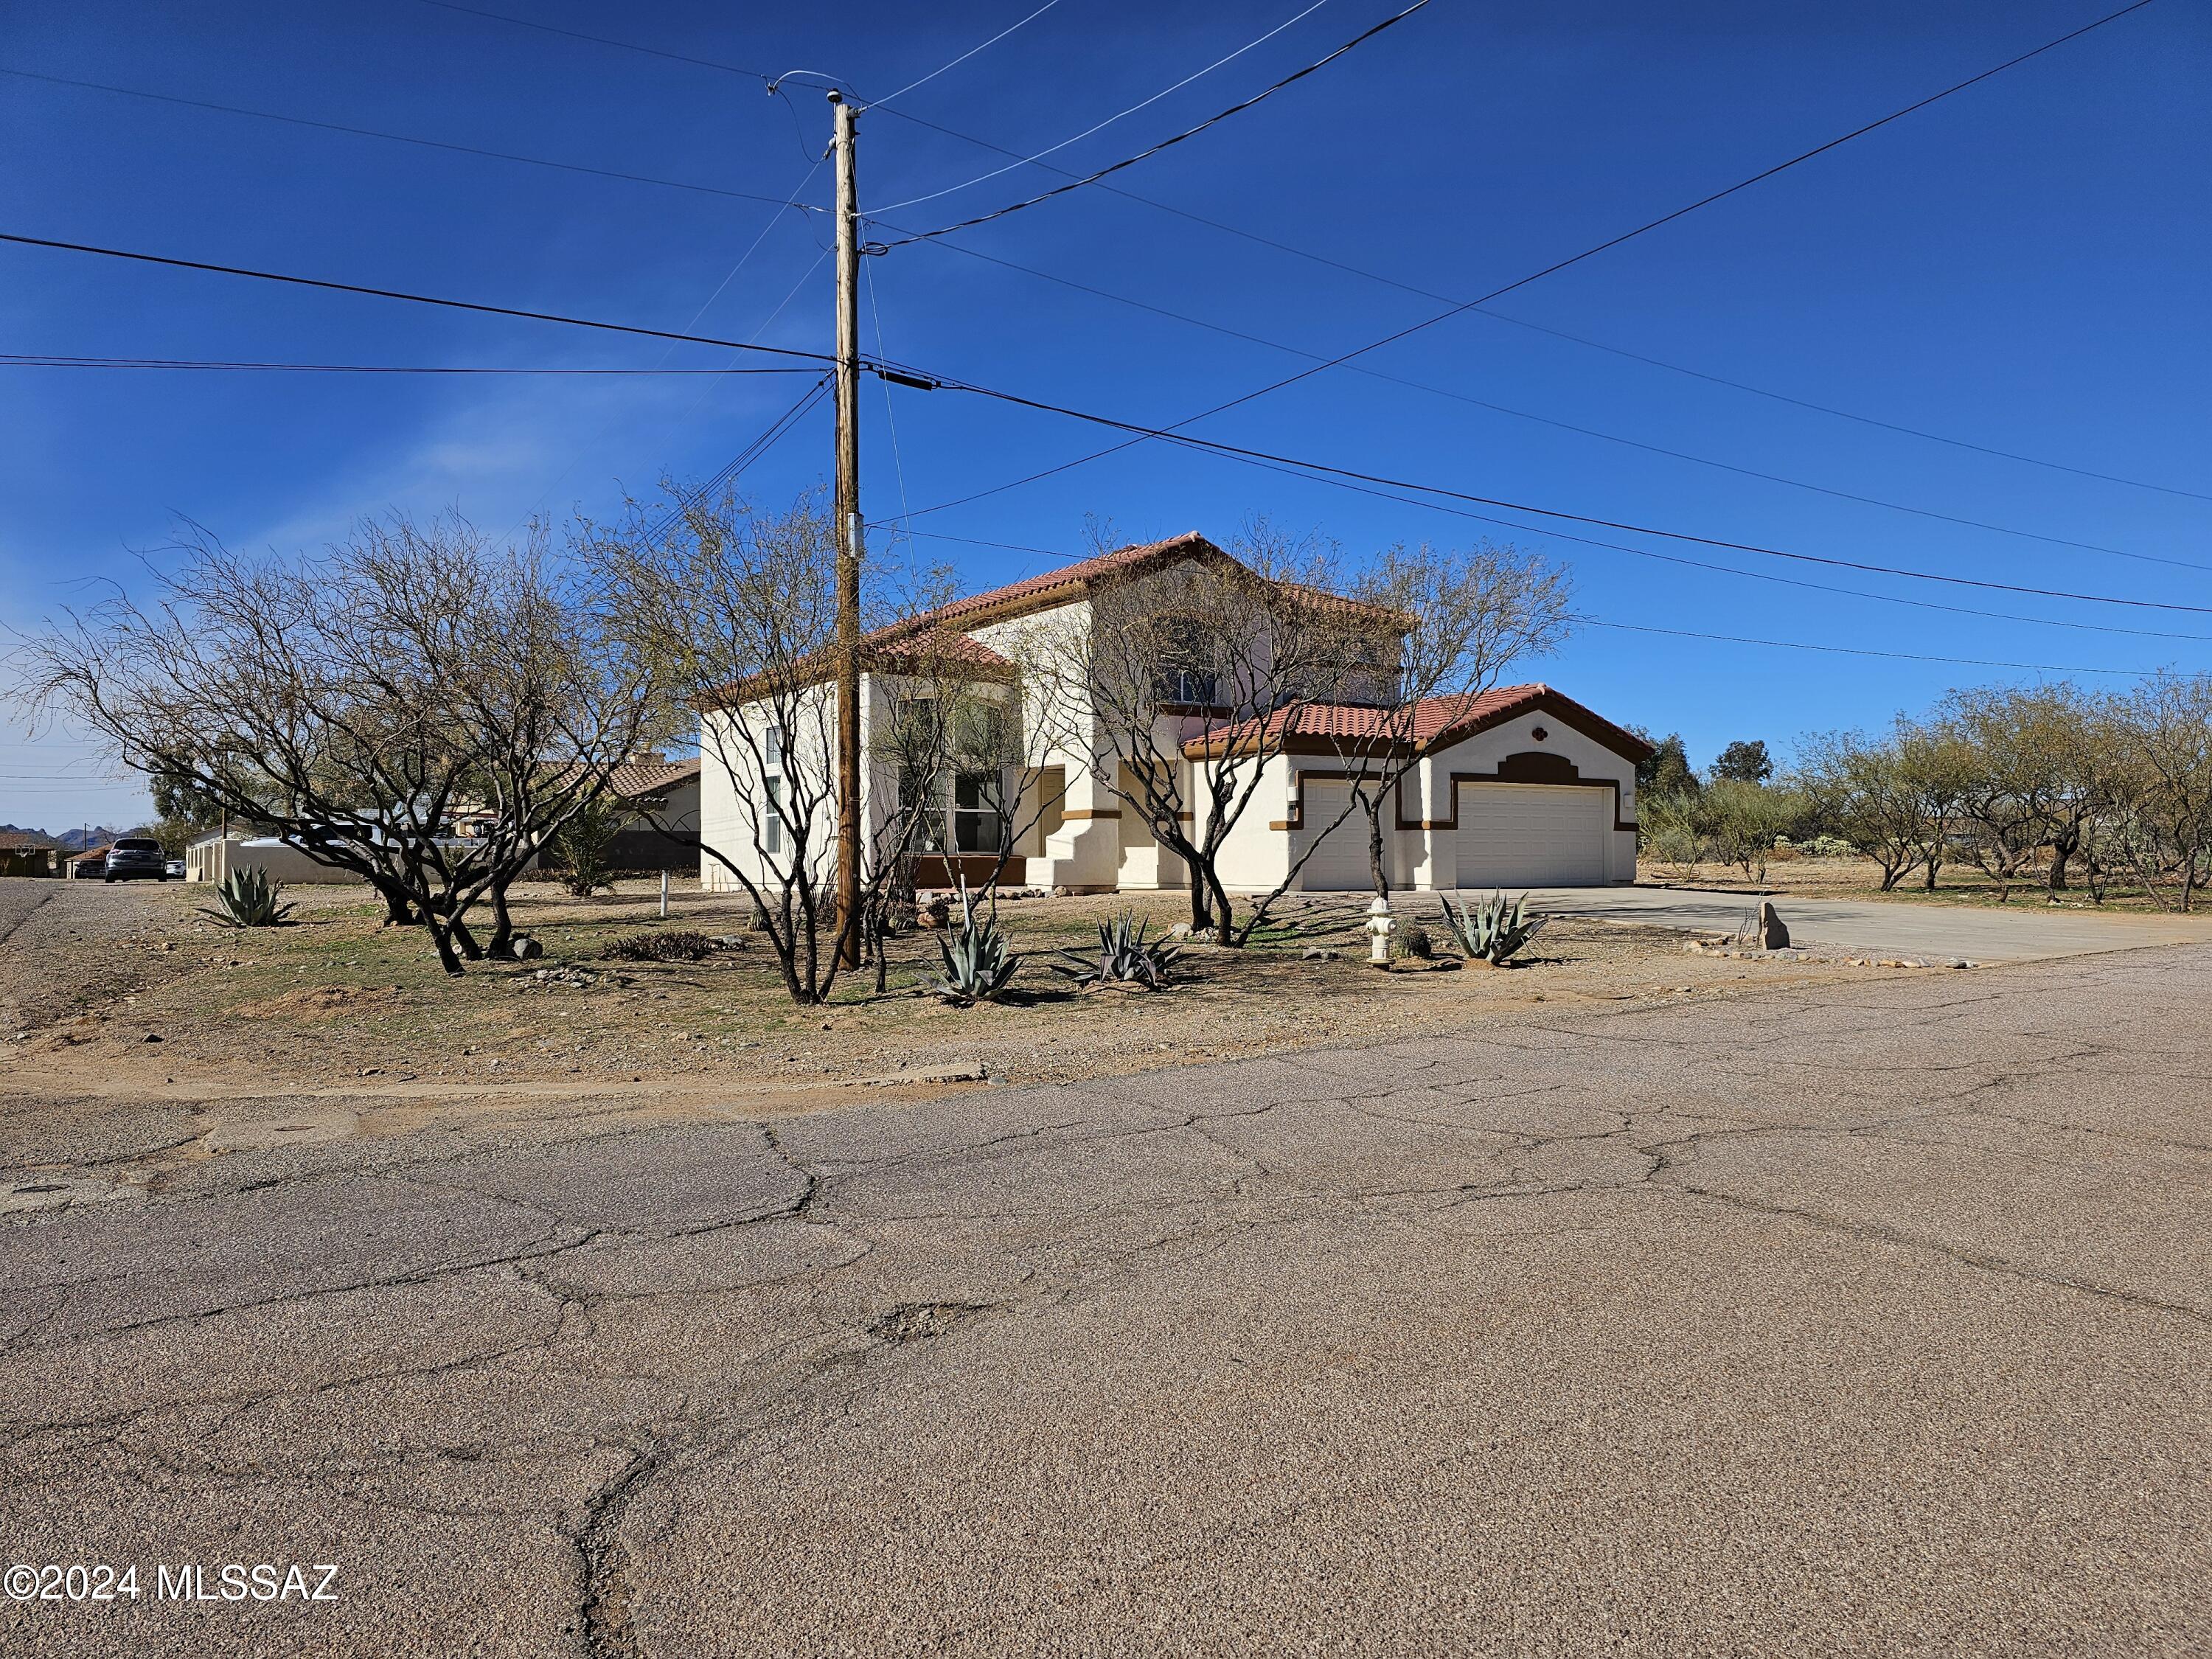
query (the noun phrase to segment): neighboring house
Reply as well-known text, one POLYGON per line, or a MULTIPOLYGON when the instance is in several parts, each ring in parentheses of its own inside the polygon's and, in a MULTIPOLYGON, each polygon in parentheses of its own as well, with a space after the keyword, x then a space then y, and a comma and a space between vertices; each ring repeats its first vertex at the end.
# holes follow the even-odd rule
POLYGON ((106 858, 111 843, 103 842, 69 854, 65 868, 67 879, 100 879, 105 877, 106 858))
POLYGON ((340 884, 363 881, 356 872, 321 863, 274 837, 256 837, 237 831, 204 834, 188 844, 185 859, 187 881, 222 884, 233 874, 257 869, 273 884, 340 884))
MULTIPOLYGON (((671 762, 656 757, 615 769, 610 777, 611 797, 627 811, 623 828, 617 833, 607 855, 607 866, 614 871, 689 871, 696 862, 701 811, 701 762, 696 758, 671 762), (647 821, 647 813, 660 827, 647 821)), ((548 868, 562 868, 557 840, 543 861, 548 868)))
POLYGON ((51 877, 60 873, 61 862, 65 856, 54 839, 40 832, 0 829, 0 876, 51 877))
MULTIPOLYGON (((1411 741, 1419 757, 1400 787, 1387 823, 1385 857, 1393 886, 1416 890, 1626 884, 1636 878, 1635 769, 1648 744, 1548 685, 1529 684, 1425 702, 1413 711, 1411 741)), ((988 876, 1003 827, 994 803, 1007 803, 1019 834, 1004 880, 1081 893, 1182 887, 1188 878, 1181 860, 1156 843, 1141 815, 1097 777, 1093 756, 1115 765, 1113 746, 1105 741, 1034 755, 1024 775, 948 779, 915 876, 922 888, 988 876)), ((864 823, 881 825, 896 803, 896 771, 869 750, 902 696, 914 695, 913 659, 926 647, 935 673, 951 659, 983 696, 1000 700, 1011 717, 1030 707, 1018 668, 1028 629, 1086 626, 1092 597, 1103 588, 1161 576, 1189 562, 1229 556, 1194 534, 1121 550, 948 605, 866 642, 861 692, 864 823)), ((1382 711, 1353 702, 1305 702, 1267 717, 1265 773, 1218 860, 1225 885, 1244 892, 1272 890, 1346 804, 1346 750, 1382 728, 1382 711)), ((705 838, 757 874, 762 862, 741 791, 751 803, 779 799, 781 778, 742 776, 725 759, 746 749, 709 733, 702 800, 705 838)), ((1368 821, 1356 810, 1312 853, 1294 884, 1302 890, 1356 890, 1370 885, 1368 821)), ((1188 703, 1162 703, 1163 752, 1182 751, 1186 769, 1227 744, 1251 744, 1258 723, 1233 724, 1205 705, 1201 686, 1188 703)), ((705 720, 763 722, 760 700, 738 687, 705 720)), ((736 884, 717 861, 702 855, 702 884, 723 890, 736 884)), ((1060 726, 1097 732, 1079 711, 1060 726)), ((830 826, 819 825, 815 845, 830 844, 830 826)), ((809 695, 831 696, 826 681, 809 695)))

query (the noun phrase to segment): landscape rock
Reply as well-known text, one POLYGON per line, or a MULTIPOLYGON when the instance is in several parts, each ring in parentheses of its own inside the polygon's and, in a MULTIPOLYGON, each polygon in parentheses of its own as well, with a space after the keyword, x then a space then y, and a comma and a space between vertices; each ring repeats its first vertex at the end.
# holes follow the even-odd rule
POLYGON ((1790 944, 1790 933, 1772 903, 1763 900, 1759 906, 1754 929, 1755 941, 1761 948, 1771 950, 1788 949, 1790 944))

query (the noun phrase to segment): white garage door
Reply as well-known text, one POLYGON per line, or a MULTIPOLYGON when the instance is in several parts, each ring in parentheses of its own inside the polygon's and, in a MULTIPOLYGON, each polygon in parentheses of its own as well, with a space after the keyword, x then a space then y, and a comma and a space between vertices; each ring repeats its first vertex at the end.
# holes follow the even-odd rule
MULTIPOLYGON (((1365 811, 1355 808, 1322 841, 1301 869, 1298 884, 1304 891, 1357 891, 1371 885, 1369 823, 1365 811)), ((1302 822, 1315 828, 1328 825, 1346 811, 1350 793, 1347 784, 1307 781, 1304 787, 1302 822)), ((1303 832, 1296 851, 1310 843, 1312 830, 1303 832)))
POLYGON ((1477 783, 1460 785, 1457 840, 1457 885, 1464 890, 1602 884, 1606 879, 1606 836, 1611 832, 1613 793, 1610 790, 1553 786, 1477 783))

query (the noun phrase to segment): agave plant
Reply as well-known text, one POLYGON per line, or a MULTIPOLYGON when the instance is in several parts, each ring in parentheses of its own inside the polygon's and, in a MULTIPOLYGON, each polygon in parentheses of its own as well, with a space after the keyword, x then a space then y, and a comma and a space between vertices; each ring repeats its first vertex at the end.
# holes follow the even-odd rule
POLYGON ((265 872, 256 866, 233 871, 218 886, 216 896, 221 908, 203 908, 201 912, 224 925, 240 929, 278 926, 295 907, 289 903, 278 903, 279 888, 270 882, 265 872))
POLYGON ((999 1000, 1018 968, 1022 959, 1012 953, 994 915, 977 918, 963 887, 959 921, 939 943, 945 966, 932 990, 943 1000, 963 1006, 980 1001, 999 1000))
POLYGON ((1125 911, 1109 921, 1098 923, 1099 945, 1095 962, 1085 951, 1069 948, 1060 952, 1068 962, 1050 963, 1054 970, 1084 987, 1121 985, 1152 989, 1164 988, 1180 951, 1162 942, 1147 942, 1148 923, 1139 922, 1132 912, 1125 911))
POLYGON ((1479 899, 1473 904, 1455 907, 1449 897, 1442 898, 1444 921, 1468 957, 1501 965, 1525 946, 1546 924, 1545 916, 1524 917, 1527 895, 1509 902, 1500 890, 1489 899, 1479 899))

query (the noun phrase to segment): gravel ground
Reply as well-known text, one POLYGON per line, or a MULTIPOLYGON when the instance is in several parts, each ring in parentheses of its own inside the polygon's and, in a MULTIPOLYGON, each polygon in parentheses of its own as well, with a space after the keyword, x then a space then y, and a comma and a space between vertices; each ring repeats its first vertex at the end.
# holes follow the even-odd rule
MULTIPOLYGON (((1385 975, 1364 965, 1356 896, 1291 902, 1283 912, 1298 931, 1252 951, 1189 950, 1182 987, 1164 995, 1079 997, 1047 965, 1060 946, 1095 945, 1097 920, 1126 902, 1162 930, 1188 909, 1179 896, 1010 902, 1001 913, 1025 961, 1014 1005, 950 1008, 917 992, 938 957, 933 933, 898 941, 889 996, 875 996, 871 976, 848 980, 826 1007, 793 1006, 740 901, 679 887, 668 923, 657 921, 657 891, 636 882, 612 900, 574 901, 550 887, 522 890, 517 914, 549 951, 543 963, 484 965, 448 981, 416 932, 379 927, 380 909, 356 888, 294 888, 297 925, 239 934, 201 916, 204 889, 143 884, 118 887, 0 880, 0 902, 27 918, 0 946, 0 1091, 88 1093, 215 1104, 276 1093, 366 1091, 390 1106, 471 1098, 636 1095, 639 1084, 667 1111, 702 1100, 797 1097, 914 1071, 981 1070, 995 1081, 1073 1081, 1183 1062, 1453 1028, 1535 1006, 1712 994, 1752 983, 1842 982, 1856 975, 1841 964, 1697 961, 1684 956, 1680 933, 1630 923, 1561 917, 1514 969, 1385 975), (748 940, 699 963, 617 961, 606 949, 625 936, 679 929, 748 940), (574 969, 579 984, 539 977, 547 963, 574 969)), ((1409 898, 1407 915, 1434 921, 1434 899, 1409 898)))
POLYGON ((193 1114, 154 1102, 12 1099, 0 1122, 14 1185, 83 1188, 0 1229, 0 1530, 10 1561, 138 1563, 142 1598, 104 1604, 0 1603, 8 1650, 59 1654, 1076 1654, 2196 1655, 2212 1648, 2212 949, 2180 947, 1995 969, 1770 989, 1670 1005, 1528 1006, 1449 1033, 904 1104, 647 1123, 579 1103, 520 1118, 441 1112, 406 1132, 367 1136, 272 1097, 264 1129, 137 1185, 117 1176, 191 1143, 193 1114), (154 1595, 155 1564, 337 1563, 334 1602, 178 1602, 154 1595))

